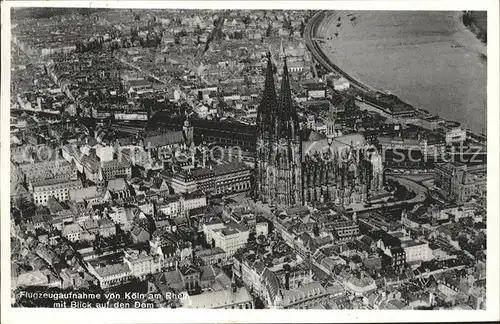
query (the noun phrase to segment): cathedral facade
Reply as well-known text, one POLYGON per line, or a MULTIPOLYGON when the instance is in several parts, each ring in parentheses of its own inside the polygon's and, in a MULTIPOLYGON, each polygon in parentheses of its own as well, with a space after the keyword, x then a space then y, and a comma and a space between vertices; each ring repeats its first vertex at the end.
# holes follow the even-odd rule
POLYGON ((282 207, 303 204, 302 190, 296 190, 302 187, 301 139, 297 113, 292 101, 287 64, 285 58, 280 90, 277 96, 274 81, 274 70, 270 53, 268 59, 264 93, 258 110, 257 127, 256 178, 255 195, 270 205, 282 207))
POLYGON ((374 147, 368 147, 364 136, 359 133, 344 135, 335 130, 335 110, 331 106, 328 119, 326 135, 299 129, 298 117, 291 95, 286 58, 284 60, 281 84, 278 96, 276 93, 274 79, 274 70, 270 54, 268 58, 264 91, 258 111, 257 122, 257 146, 255 172, 255 197, 272 206, 282 208, 291 206, 330 202, 339 205, 346 206, 352 203, 361 203, 367 200, 370 193, 382 189, 382 177, 383 169, 381 160, 374 147))

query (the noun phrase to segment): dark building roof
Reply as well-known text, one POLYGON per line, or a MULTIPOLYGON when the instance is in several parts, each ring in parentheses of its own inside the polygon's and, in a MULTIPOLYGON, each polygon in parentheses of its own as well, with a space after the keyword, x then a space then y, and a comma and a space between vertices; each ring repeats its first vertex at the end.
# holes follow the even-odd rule
POLYGON ((262 281, 267 292, 273 301, 274 300, 279 292, 279 284, 275 274, 267 268, 266 267, 261 276, 262 277, 262 281))
MULTIPOLYGON (((190 122, 194 129, 194 139, 196 144, 198 144, 210 137, 217 139, 215 141, 223 139, 234 141, 236 140, 248 143, 247 145, 240 145, 246 149, 255 149, 257 127, 253 125, 249 125, 237 122, 199 119, 191 119, 190 122)), ((181 130, 184 123, 184 117, 170 118, 168 112, 158 112, 150 119, 148 128, 155 129, 162 127, 174 130, 181 130)))
POLYGON ((180 131, 172 131, 162 134, 145 138, 143 143, 147 146, 152 147, 159 147, 176 144, 180 144, 184 143, 184 134, 180 131))
POLYGON ((231 162, 233 163, 221 164, 220 164, 213 166, 213 172, 214 172, 216 176, 245 170, 249 170, 250 169, 245 163, 241 162, 231 162))

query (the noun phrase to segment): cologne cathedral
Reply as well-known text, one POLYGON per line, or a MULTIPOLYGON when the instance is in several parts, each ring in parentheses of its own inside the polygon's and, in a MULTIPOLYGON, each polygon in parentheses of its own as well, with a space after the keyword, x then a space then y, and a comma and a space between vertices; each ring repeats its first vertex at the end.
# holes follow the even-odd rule
POLYGON ((296 109, 292 100, 286 58, 284 58, 283 70, 279 92, 275 91, 274 69, 270 54, 268 54, 264 92, 258 109, 257 124, 257 147, 255 171, 255 197, 272 206, 283 208, 295 205, 304 205, 329 202, 338 205, 346 206, 352 203, 360 203, 367 200, 370 193, 379 191, 382 187, 383 166, 380 156, 373 148, 368 148, 364 136, 359 133, 343 135, 335 130, 335 110, 330 107, 326 136, 313 131, 300 129, 296 109))

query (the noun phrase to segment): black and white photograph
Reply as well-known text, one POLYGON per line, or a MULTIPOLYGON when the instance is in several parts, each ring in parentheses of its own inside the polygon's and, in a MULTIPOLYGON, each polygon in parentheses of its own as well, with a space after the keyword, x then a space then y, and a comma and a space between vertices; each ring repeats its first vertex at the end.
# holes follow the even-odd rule
MULTIPOLYGON (((420 311, 435 317, 442 310, 486 314, 498 316, 498 275, 498 71, 488 71, 490 63, 498 69, 498 26, 489 30, 490 18, 498 24, 498 3, 477 0, 477 6, 431 9, 409 4, 407 9, 360 6, 335 8, 335 0, 308 6, 308 2, 245 5, 232 2, 212 4, 202 1, 169 6, 153 1, 143 8, 139 2, 87 2, 52 6, 50 1, 26 4, 21 1, 2 5, 2 39, 2 287, 3 305, 15 311, 34 309, 76 312, 73 316, 85 319, 85 309, 179 311, 185 309, 246 310, 245 317, 283 309, 274 318, 293 310, 319 311, 332 322, 338 314, 360 310, 369 320, 371 311, 420 311)), ((397 312, 397 322, 413 319, 404 312, 397 312)))

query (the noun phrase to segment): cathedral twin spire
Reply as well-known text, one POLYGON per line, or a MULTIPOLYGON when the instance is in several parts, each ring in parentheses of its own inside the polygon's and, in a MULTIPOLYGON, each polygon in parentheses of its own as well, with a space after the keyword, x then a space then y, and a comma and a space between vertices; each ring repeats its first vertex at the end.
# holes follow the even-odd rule
POLYGON ((283 56, 283 71, 279 93, 276 93, 274 81, 274 68, 271 55, 268 52, 265 87, 258 112, 257 122, 258 126, 256 170, 256 196, 275 206, 289 206, 303 202, 302 196, 301 145, 299 133, 297 113, 293 105, 286 57, 283 56))
POLYGON ((276 95, 274 80, 274 69, 270 52, 267 53, 267 64, 265 86, 261 102, 258 110, 257 123, 260 135, 267 134, 278 139, 284 138, 289 139, 295 137, 298 133, 298 119, 296 111, 292 101, 289 76, 286 57, 283 58, 284 62, 280 93, 276 95))

